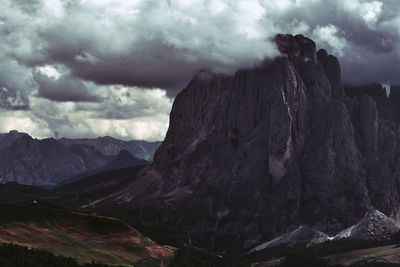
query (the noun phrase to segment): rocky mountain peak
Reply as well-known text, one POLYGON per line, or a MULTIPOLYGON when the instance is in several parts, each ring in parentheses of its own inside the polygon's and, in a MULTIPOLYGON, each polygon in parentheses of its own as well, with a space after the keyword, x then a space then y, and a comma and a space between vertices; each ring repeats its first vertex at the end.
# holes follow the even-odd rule
POLYGON ((361 86, 360 90, 342 86, 339 61, 324 50, 316 51, 315 42, 303 36, 279 35, 274 39, 283 55, 263 65, 252 69, 241 70, 230 76, 213 75, 206 73, 192 80, 176 98, 170 116, 170 125, 165 140, 157 151, 152 165, 144 170, 127 188, 116 194, 118 202, 137 210, 141 217, 137 220, 147 225, 172 224, 171 228, 186 229, 185 234, 177 233, 175 237, 182 242, 190 242, 194 245, 216 251, 226 250, 227 240, 231 249, 247 247, 263 240, 267 240, 305 224, 331 235, 359 222, 373 206, 394 218, 399 212, 400 190, 397 177, 400 172, 400 126, 389 115, 393 113, 393 105, 386 105, 380 91, 368 86, 361 86))
POLYGON ((300 56, 306 58, 315 62, 316 60, 316 47, 315 43, 311 39, 307 38, 302 35, 298 35, 294 36, 290 34, 278 34, 274 39, 278 49, 281 53, 293 58, 300 56))
POLYGON ((2 149, 8 146, 18 139, 22 137, 27 137, 28 135, 24 133, 19 132, 15 130, 12 130, 8 133, 0 134, 0 149, 2 149))
POLYGON ((20 131, 14 130, 10 130, 8 134, 13 135, 17 135, 24 134, 19 132, 20 131))

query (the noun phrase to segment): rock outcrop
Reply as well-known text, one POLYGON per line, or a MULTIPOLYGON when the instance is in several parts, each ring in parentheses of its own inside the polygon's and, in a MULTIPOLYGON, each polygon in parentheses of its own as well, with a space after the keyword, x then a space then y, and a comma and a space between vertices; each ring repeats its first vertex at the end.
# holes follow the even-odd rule
POLYGON ((358 240, 388 240, 400 232, 400 224, 393 219, 388 217, 384 214, 377 210, 373 210, 366 214, 364 218, 357 224, 346 229, 337 234, 333 239, 337 239, 348 238, 358 240))
POLYGON ((328 241, 344 239, 362 241, 373 240, 377 241, 390 240, 400 232, 400 224, 393 219, 388 217, 384 214, 377 210, 372 210, 367 213, 361 221, 356 224, 341 231, 334 236, 330 236, 318 230, 313 229, 306 225, 303 225, 293 231, 278 236, 271 240, 261 244, 251 249, 248 253, 250 254, 256 252, 267 250, 271 248, 283 245, 290 246, 314 246, 328 241))
POLYGON ((156 153, 153 164, 136 177, 128 187, 112 196, 115 201, 130 209, 130 220, 143 227, 159 228, 160 236, 218 252, 246 249, 283 233, 291 231, 304 224, 327 233, 332 234, 357 223, 373 206, 393 218, 399 213, 400 142, 398 112, 380 85, 343 88, 338 60, 323 50, 316 51, 316 46, 313 41, 300 35, 277 35, 276 40, 281 56, 252 69, 238 71, 232 76, 203 72, 197 75, 175 99, 170 117, 170 126, 165 140, 156 153))

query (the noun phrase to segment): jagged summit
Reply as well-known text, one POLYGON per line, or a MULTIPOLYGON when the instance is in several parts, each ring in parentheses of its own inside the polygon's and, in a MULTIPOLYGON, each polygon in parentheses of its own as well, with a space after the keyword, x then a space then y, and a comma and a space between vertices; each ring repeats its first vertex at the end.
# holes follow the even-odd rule
POLYGON ((397 182, 400 171, 400 129, 398 121, 389 115, 397 109, 389 102, 382 102, 378 96, 362 88, 355 98, 349 91, 354 92, 351 88, 342 87, 339 61, 324 50, 316 51, 315 42, 302 36, 280 35, 275 38, 279 49, 283 54, 267 64, 251 69, 241 70, 231 76, 207 75, 207 79, 193 79, 189 84, 175 99, 170 117, 170 125, 165 140, 155 154, 154 163, 139 174, 127 188, 113 195, 117 202, 140 214, 135 222, 169 228, 170 238, 215 251, 243 248, 289 231, 300 225, 307 225, 331 235, 359 222, 368 211, 375 207, 388 216, 395 217, 399 212, 400 189, 397 182), (178 230, 185 228, 185 234, 178 230))
POLYGON ((295 58, 299 56, 306 58, 315 62, 317 58, 316 55, 316 47, 315 42, 310 39, 305 37, 302 35, 298 35, 294 36, 290 34, 279 34, 273 39, 277 45, 278 50, 283 54, 285 54, 292 58, 295 58))
POLYGON ((24 136, 27 136, 27 134, 19 132, 15 130, 12 130, 8 133, 6 133, 0 134, 0 149, 2 149, 8 146, 16 140, 24 136))

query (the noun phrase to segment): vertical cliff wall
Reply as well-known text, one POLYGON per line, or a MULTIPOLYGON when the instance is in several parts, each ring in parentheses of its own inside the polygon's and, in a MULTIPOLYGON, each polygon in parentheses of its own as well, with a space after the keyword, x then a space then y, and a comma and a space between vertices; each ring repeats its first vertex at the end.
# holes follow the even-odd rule
POLYGON ((380 85, 342 88, 339 60, 322 50, 317 52, 314 41, 302 36, 278 35, 275 42, 283 55, 250 70, 240 70, 233 77, 205 72, 199 73, 175 99, 170 118, 170 126, 165 140, 156 153, 153 164, 137 177, 130 186, 116 195, 116 199, 122 204, 130 207, 137 220, 146 225, 162 229, 162 225, 175 226, 175 233, 167 233, 186 243, 216 251, 245 248, 302 224, 306 224, 327 232, 338 231, 358 221, 372 206, 395 218, 399 209, 399 187, 400 163, 398 107, 394 92, 388 98, 380 85))

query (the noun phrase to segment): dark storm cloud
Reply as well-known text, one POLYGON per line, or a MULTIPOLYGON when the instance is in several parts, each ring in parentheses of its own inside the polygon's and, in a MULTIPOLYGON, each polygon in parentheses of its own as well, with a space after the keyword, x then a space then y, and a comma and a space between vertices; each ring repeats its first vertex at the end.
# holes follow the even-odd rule
MULTIPOLYGON (((208 65, 212 65, 212 62, 202 62, 190 64, 180 52, 171 47, 166 47, 155 41, 151 43, 137 45, 130 55, 123 54, 111 55, 104 54, 97 51, 87 52, 93 50, 87 46, 72 49, 64 44, 59 44, 58 41, 51 43, 50 53, 52 57, 52 61, 61 62, 71 69, 74 75, 82 79, 92 81, 102 85, 120 84, 130 86, 135 86, 151 88, 163 88, 176 91, 182 89, 187 82, 188 77, 193 77, 197 70, 203 68, 208 65)), ((131 50, 128 46, 126 52, 131 50)))
MULTIPOLYGON (((143 1, 131 6, 126 10, 115 10, 110 1, 108 13, 94 3, 86 4, 76 1, 66 8, 64 3, 63 15, 59 19, 37 28, 35 32, 36 36, 29 41, 35 43, 39 40, 40 45, 33 45, 32 52, 35 56, 24 53, 13 53, 17 59, 29 66, 58 63, 67 66, 76 77, 102 84, 120 84, 133 86, 165 88, 175 94, 182 89, 198 70, 208 68, 218 71, 234 71, 239 66, 250 66, 267 55, 273 55, 276 51, 273 45, 265 41, 272 33, 266 29, 257 33, 257 37, 248 37, 255 28, 260 27, 251 18, 253 14, 243 21, 235 19, 242 14, 238 7, 226 6, 226 10, 215 16, 210 15, 210 6, 201 2, 200 13, 195 10, 186 10, 192 7, 185 3, 158 1, 143 1), (250 29, 237 30, 242 26, 249 27, 250 29)), ((255 19, 262 17, 255 12, 255 19)))
POLYGON ((38 136, 42 136, 56 133, 62 136, 93 136, 101 133, 126 138, 142 138, 161 139, 167 128, 171 99, 165 96, 174 97, 200 69, 209 69, 213 71, 231 73, 240 68, 250 67, 267 57, 273 57, 278 54, 270 39, 277 33, 302 34, 312 38, 318 46, 337 56, 341 62, 343 78, 346 83, 358 83, 379 82, 400 84, 400 76, 397 67, 400 61, 400 4, 398 0, 236 0, 172 0, 166 1, 142 0, 2 0, 0 7, 0 108, 8 111, 0 116, 0 130, 16 125, 24 125, 38 136), (30 108, 25 112, 13 112, 22 108, 30 108))
POLYGON ((38 96, 46 98, 50 100, 61 102, 69 101, 78 102, 98 102, 102 100, 100 98, 93 95, 89 92, 90 90, 86 84, 83 81, 69 75, 63 75, 56 79, 48 76, 39 72, 34 74, 34 79, 38 85, 38 96))
MULTIPOLYGON (((336 1, 308 0, 250 1, 167 1, 136 1, 133 5, 122 1, 59 1, 31 0, 27 2, 19 1, 15 2, 22 10, 54 7, 56 13, 61 13, 56 18, 35 28, 30 41, 33 43, 31 53, 14 52, 14 57, 30 66, 40 64, 63 64, 69 68, 75 77, 104 85, 117 84, 152 88, 157 87, 167 89, 172 96, 179 92, 198 70, 208 68, 218 71, 231 72, 240 67, 248 67, 264 57, 276 55, 268 38, 279 32, 302 33, 313 38, 320 47, 325 47, 340 58, 344 70, 343 75, 345 80, 356 82, 370 81, 400 82, 397 73, 390 66, 399 59, 399 3, 391 0, 383 1, 341 0, 336 1), (329 37, 325 32, 328 28, 337 30, 329 37), (332 42, 330 38, 337 38, 339 43, 332 42), (372 59, 376 68, 371 66, 372 59)), ((37 11, 36 16, 42 16, 37 11)))

